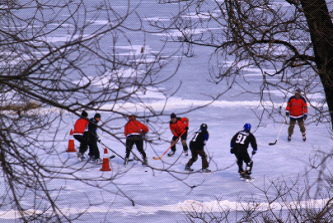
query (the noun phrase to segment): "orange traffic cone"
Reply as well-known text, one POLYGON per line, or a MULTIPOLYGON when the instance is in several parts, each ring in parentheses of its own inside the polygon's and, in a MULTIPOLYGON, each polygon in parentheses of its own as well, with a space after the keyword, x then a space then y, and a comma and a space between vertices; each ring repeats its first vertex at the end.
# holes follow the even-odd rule
POLYGON ((77 152, 75 148, 73 136, 73 131, 71 128, 70 134, 70 138, 68 142, 68 148, 66 152, 77 152))
POLYGON ((101 167, 100 171, 111 171, 109 164, 109 160, 108 151, 106 147, 104 150, 104 155, 103 159, 102 168, 101 167))

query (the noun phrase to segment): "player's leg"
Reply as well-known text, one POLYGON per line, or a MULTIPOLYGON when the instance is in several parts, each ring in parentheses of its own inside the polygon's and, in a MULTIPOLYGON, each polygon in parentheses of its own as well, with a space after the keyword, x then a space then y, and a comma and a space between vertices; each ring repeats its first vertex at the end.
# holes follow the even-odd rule
POLYGON ((244 172, 243 165, 243 161, 242 154, 239 149, 234 149, 234 153, 237 159, 238 171, 238 173, 240 173, 244 172))
POLYGON ((302 134, 303 141, 306 141, 306 129, 304 125, 304 121, 303 118, 299 118, 301 119, 298 119, 298 123, 300 130, 302 134))
POLYGON ((146 160, 146 154, 143 148, 143 141, 141 137, 139 136, 140 137, 136 137, 135 143, 138 151, 141 153, 143 160, 146 160))
POLYGON ((288 130, 288 141, 291 141, 291 137, 293 133, 295 124, 296 122, 296 120, 292 118, 290 118, 290 122, 288 130))
POLYGON ((189 158, 189 160, 185 167, 185 170, 189 171, 193 171, 194 170, 190 168, 194 162, 196 162, 198 158, 198 154, 196 149, 195 147, 195 143, 193 142, 190 143, 191 156, 192 156, 190 160, 189 158))
POLYGON ((253 162, 250 158, 249 154, 248 153, 246 149, 243 154, 243 159, 246 164, 246 174, 250 175, 252 172, 253 162))
POLYGON ((90 157, 93 161, 94 160, 100 159, 100 154, 97 144, 97 140, 95 139, 91 139, 90 142, 89 146, 90 150, 90 157))
POLYGON ((79 151, 82 155, 88 150, 89 137, 89 133, 87 132, 86 131, 83 135, 83 136, 82 140, 80 144, 79 151))
POLYGON ((202 168, 203 170, 208 169, 209 166, 208 157, 205 152, 204 150, 205 149, 201 150, 197 153, 202 157, 202 168))
POLYGON ((124 158, 129 158, 130 154, 131 151, 135 142, 132 138, 128 137, 126 140, 126 157, 124 158))
POLYGON ((176 145, 175 141, 176 141, 178 137, 174 136, 173 137, 171 141, 171 145, 172 143, 173 145, 171 148, 171 152, 167 154, 169 155, 167 156, 173 156, 175 154, 176 150, 176 145))
POLYGON ((188 154, 188 147, 186 142, 187 138, 187 130, 181 137, 181 142, 183 147, 183 151, 187 157, 188 154))

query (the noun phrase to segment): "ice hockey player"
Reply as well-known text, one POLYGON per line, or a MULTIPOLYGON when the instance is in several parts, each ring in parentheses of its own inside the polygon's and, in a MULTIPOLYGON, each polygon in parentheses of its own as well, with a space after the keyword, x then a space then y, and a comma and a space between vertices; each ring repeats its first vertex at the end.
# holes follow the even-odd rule
POLYGON ((306 130, 304 126, 304 120, 306 120, 307 116, 308 109, 307 107, 307 103, 304 97, 301 96, 301 91, 298 87, 295 91, 295 95, 291 97, 290 98, 287 103, 286 112, 286 117, 289 117, 290 114, 290 124, 288 130, 288 141, 291 141, 291 137, 293 133, 294 127, 297 120, 301 132, 303 141, 306 141, 306 130))
POLYGON ((202 159, 202 172, 212 172, 208 168, 209 165, 207 160, 207 156, 204 150, 204 147, 209 138, 209 134, 207 130, 207 124, 203 123, 200 127, 200 131, 196 131, 194 136, 190 142, 189 146, 190 146, 191 153, 192 157, 191 158, 186 165, 185 168, 186 171, 192 171, 194 170, 190 168, 194 162, 196 162, 198 158, 198 155, 200 155, 202 159))
POLYGON ((143 165, 147 165, 147 159, 146 154, 143 148, 143 137, 149 130, 147 126, 140 122, 136 120, 136 116, 134 115, 129 115, 129 120, 125 126, 124 131, 124 132, 126 139, 126 156, 124 160, 124 165, 128 165, 129 156, 134 144, 136 144, 137 150, 141 153, 143 160, 143 165))
POLYGON ((239 172, 241 178, 251 179, 250 174, 251 176, 252 170, 253 162, 250 157, 247 150, 250 142, 253 149, 252 154, 253 155, 255 155, 257 150, 257 145, 256 140, 254 136, 250 131, 251 130, 251 126, 248 122, 244 125, 244 129, 236 133, 231 140, 230 145, 231 146, 230 153, 235 155, 237 159, 238 169, 238 174, 239 172), (243 162, 247 163, 246 164, 246 170, 243 169, 243 162))
POLYGON ((170 117, 171 117, 170 125, 170 129, 173 135, 173 137, 171 143, 171 144, 175 143, 171 148, 171 152, 167 155, 169 156, 173 156, 175 153, 176 149, 175 142, 179 138, 181 138, 181 142, 183 146, 183 151, 186 157, 187 155, 188 157, 188 149, 187 142, 186 144, 188 130, 189 122, 188 118, 184 117, 178 118, 175 113, 172 113, 170 117))
POLYGON ((97 125, 98 123, 101 119, 101 115, 98 113, 97 112, 94 116, 94 118, 91 118, 89 123, 88 125, 89 139, 88 143, 89 147, 89 153, 90 161, 100 164, 102 161, 100 157, 100 153, 97 144, 97 142, 100 142, 99 135, 98 137, 97 130, 97 125))
POLYGON ((74 125, 74 129, 73 134, 74 138, 80 142, 79 152, 77 154, 78 159, 80 160, 84 160, 84 153, 87 151, 88 147, 88 138, 89 140, 88 131, 88 124, 89 122, 87 116, 88 118, 88 115, 86 111, 82 111, 81 116, 75 123, 74 125))

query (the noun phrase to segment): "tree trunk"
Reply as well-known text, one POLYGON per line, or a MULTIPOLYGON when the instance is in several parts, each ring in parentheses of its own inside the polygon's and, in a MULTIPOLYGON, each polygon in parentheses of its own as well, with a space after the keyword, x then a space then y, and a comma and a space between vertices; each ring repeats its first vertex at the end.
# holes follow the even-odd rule
POLYGON ((309 28, 315 56, 316 64, 321 81, 323 85, 330 114, 332 126, 333 129, 333 26, 329 12, 325 0, 301 0, 301 5, 302 5, 309 28))

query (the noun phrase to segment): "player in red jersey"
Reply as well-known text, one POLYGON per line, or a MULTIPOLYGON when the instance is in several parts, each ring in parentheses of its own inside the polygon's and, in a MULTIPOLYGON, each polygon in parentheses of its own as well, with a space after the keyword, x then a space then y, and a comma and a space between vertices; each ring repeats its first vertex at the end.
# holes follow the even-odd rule
MULTIPOLYGON (((181 138, 181 142, 183 146, 183 150, 186 156, 188 155, 188 149, 187 142, 186 144, 188 130, 189 122, 188 118, 184 117, 181 118, 177 117, 173 112, 171 115, 170 127, 171 133, 172 131, 173 137, 171 143, 172 145, 179 137, 181 138)), ((172 156, 175 154, 176 148, 175 143, 171 148, 172 151, 168 154, 168 156, 172 156)))
POLYGON ((142 155, 143 161, 143 165, 147 165, 147 159, 146 154, 143 148, 143 137, 149 130, 147 126, 140 122, 135 119, 137 118, 133 115, 129 115, 129 120, 125 126, 124 131, 124 133, 126 137, 126 155, 124 165, 127 165, 129 159, 130 153, 132 149, 134 144, 136 144, 137 149, 142 155))
POLYGON ((79 153, 78 151, 77 156, 79 160, 83 160, 85 158, 84 155, 88 148, 88 142, 89 138, 88 133, 88 125, 89 121, 87 117, 88 117, 88 115, 86 111, 82 111, 81 118, 76 121, 74 126, 73 137, 80 142, 79 153))
POLYGON ((306 130, 304 126, 304 120, 306 120, 307 116, 308 109, 307 107, 307 103, 304 97, 301 96, 301 91, 298 87, 295 91, 295 96, 290 97, 290 98, 287 103, 286 112, 286 116, 289 117, 290 115, 290 124, 288 130, 288 141, 291 141, 291 137, 293 133, 294 127, 296 122, 298 122, 299 127, 302 134, 303 141, 306 141, 306 130))

